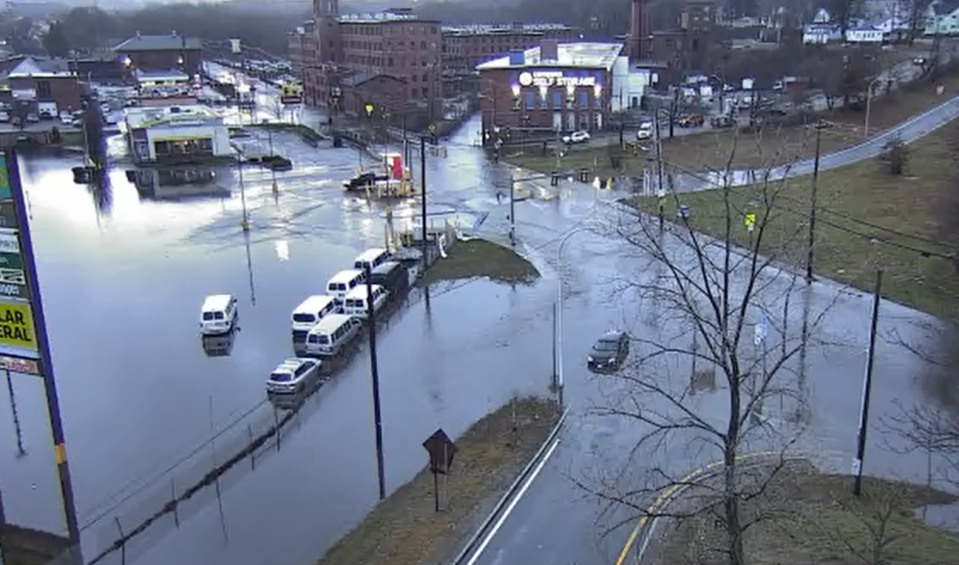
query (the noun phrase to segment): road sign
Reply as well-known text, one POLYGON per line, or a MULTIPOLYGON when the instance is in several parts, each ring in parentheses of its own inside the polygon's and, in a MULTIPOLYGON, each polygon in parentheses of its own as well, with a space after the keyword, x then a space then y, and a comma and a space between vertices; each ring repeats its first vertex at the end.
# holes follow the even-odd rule
POLYGON ((33 359, 27 359, 4 355, 0 355, 0 369, 6 370, 15 373, 34 375, 40 375, 39 365, 37 361, 33 359))
POLYGON ((18 220, 16 214, 16 209, 12 200, 0 200, 0 228, 4 228, 9 229, 18 227, 18 220))
POLYGON ((430 471, 435 474, 446 474, 452 462, 457 449, 454 443, 442 429, 439 429, 426 440, 422 444, 429 454, 430 458, 430 471))
POLYGON ((744 224, 748 232, 753 232, 755 227, 756 221, 756 215, 753 211, 745 214, 744 220, 744 224))
POLYGON ((0 300, 0 345, 36 354, 38 350, 34 328, 32 307, 29 303, 9 300, 0 300))

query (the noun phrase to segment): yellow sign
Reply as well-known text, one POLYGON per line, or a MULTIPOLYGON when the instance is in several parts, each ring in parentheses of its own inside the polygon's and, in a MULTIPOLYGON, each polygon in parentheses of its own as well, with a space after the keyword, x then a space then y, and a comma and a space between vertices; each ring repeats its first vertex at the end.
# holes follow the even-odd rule
POLYGON ((12 347, 36 352, 38 348, 35 335, 32 309, 29 303, 15 302, 0 302, 0 345, 12 347))
POLYGON ((753 231, 756 223, 756 214, 751 212, 745 214, 744 220, 744 224, 748 231, 753 231))

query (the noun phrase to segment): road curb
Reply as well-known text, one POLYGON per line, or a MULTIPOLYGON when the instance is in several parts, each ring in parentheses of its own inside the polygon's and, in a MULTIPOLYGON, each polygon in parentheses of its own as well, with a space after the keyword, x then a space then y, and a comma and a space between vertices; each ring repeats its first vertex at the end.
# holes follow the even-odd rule
POLYGON ((547 450, 554 442, 565 422, 570 410, 567 406, 544 442, 503 495, 490 513, 483 521, 461 550, 451 562, 451 565, 460 565, 470 556, 480 540, 501 513, 530 474, 532 470, 542 459, 547 450))

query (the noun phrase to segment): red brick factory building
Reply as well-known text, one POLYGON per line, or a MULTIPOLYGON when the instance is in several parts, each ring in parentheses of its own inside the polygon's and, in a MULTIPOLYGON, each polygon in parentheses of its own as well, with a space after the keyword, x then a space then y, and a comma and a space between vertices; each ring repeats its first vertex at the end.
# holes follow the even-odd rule
POLYGON ((193 77, 201 72, 202 58, 202 40, 195 38, 187 38, 172 31, 168 35, 145 35, 140 33, 112 48, 118 61, 129 75, 136 69, 148 71, 168 71, 175 70, 193 77))
POLYGON ((594 131, 606 128, 611 114, 623 110, 624 91, 628 92, 629 64, 621 43, 573 43, 559 44, 554 40, 544 40, 539 47, 518 51, 478 66, 483 130, 485 139, 489 139, 493 132, 502 130, 540 132, 587 130, 594 131))

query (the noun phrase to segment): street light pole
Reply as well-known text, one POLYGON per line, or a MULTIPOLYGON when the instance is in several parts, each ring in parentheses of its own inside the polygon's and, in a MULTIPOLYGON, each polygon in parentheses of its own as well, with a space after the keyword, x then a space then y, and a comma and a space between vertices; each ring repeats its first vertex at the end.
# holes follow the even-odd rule
POLYGON ((867 96, 865 117, 864 130, 864 137, 868 137, 869 133, 869 125, 871 109, 871 102, 873 91, 874 85, 882 78, 877 76, 869 84, 867 88, 867 96))
POLYGON ((818 121, 816 125, 816 136, 814 166, 812 178, 808 242, 806 272, 806 277, 807 283, 813 282, 813 273, 816 217, 817 207, 817 199, 818 177, 820 165, 821 145, 822 122, 818 121))
POLYGON ((509 234, 510 244, 515 246, 515 186, 516 180, 511 174, 510 181, 510 209, 509 222, 510 220, 509 234))

